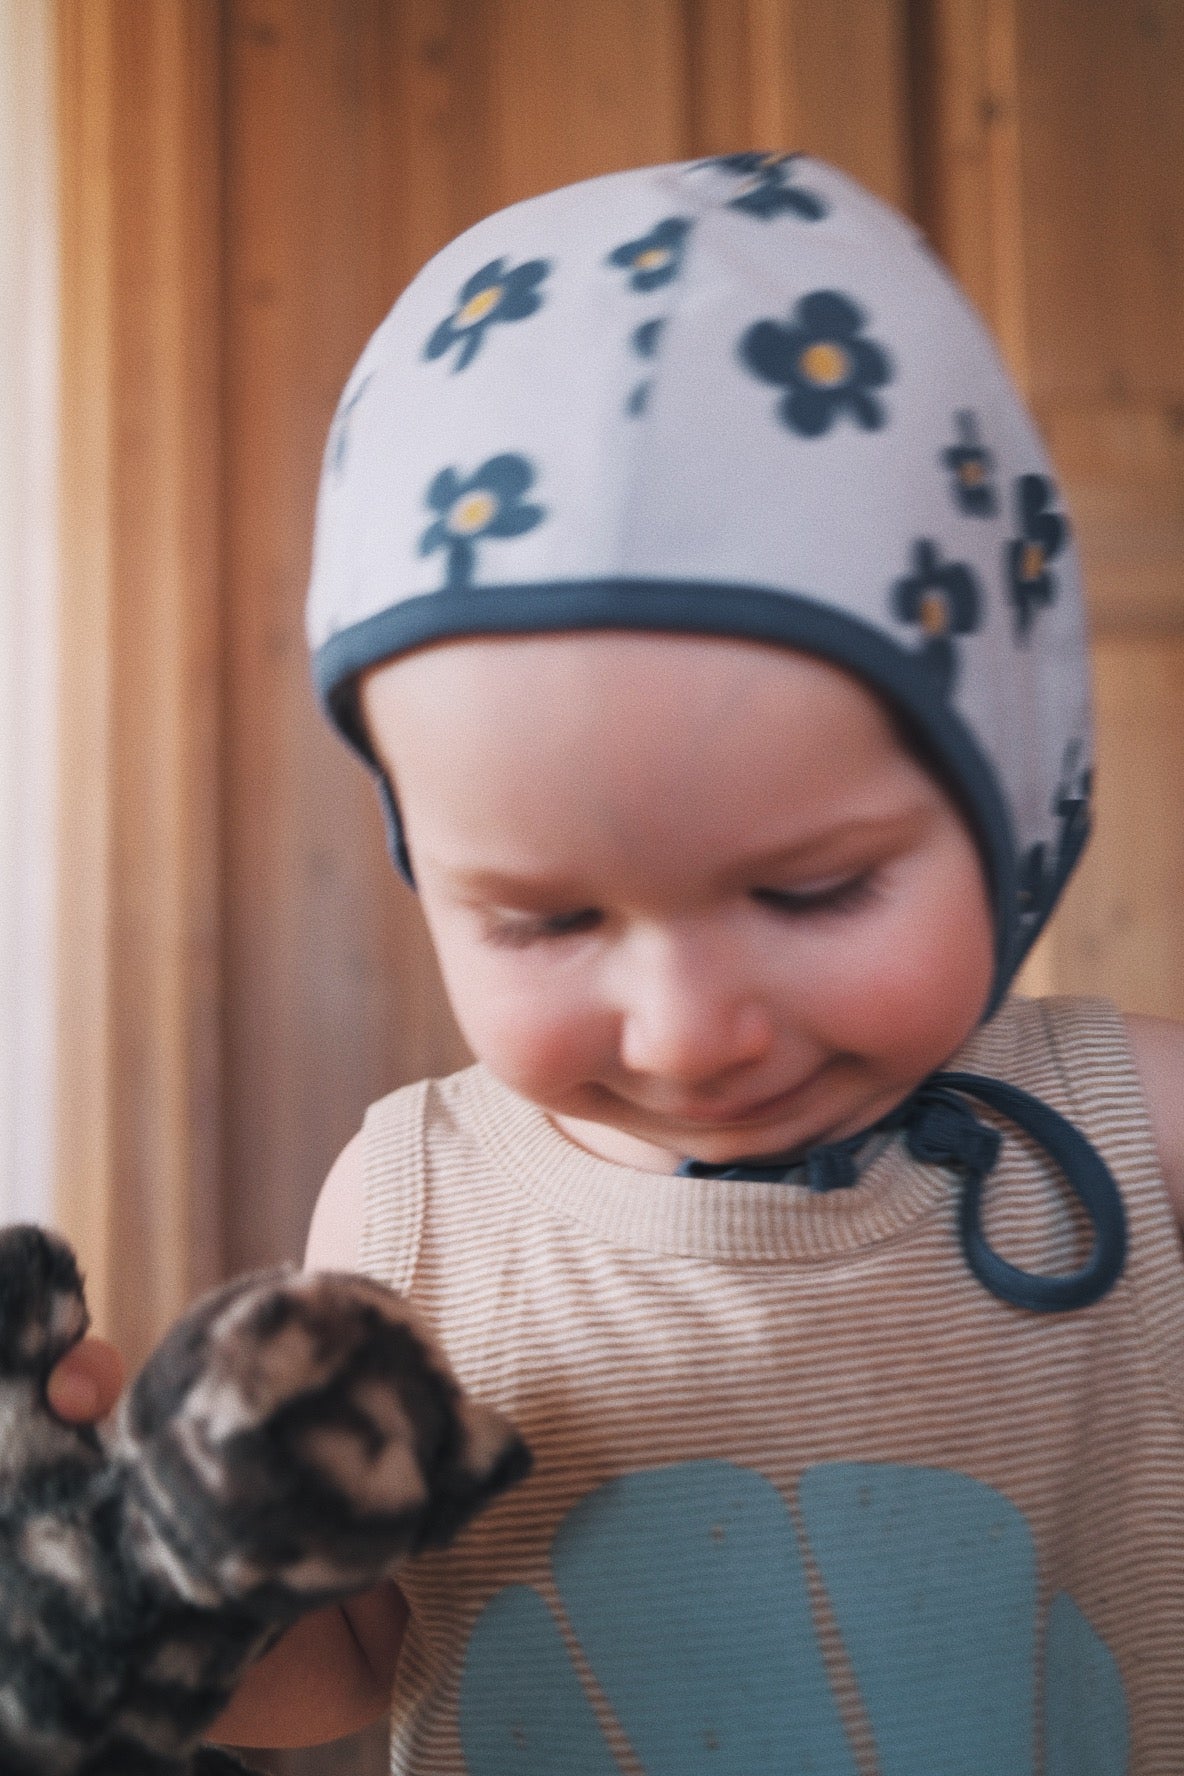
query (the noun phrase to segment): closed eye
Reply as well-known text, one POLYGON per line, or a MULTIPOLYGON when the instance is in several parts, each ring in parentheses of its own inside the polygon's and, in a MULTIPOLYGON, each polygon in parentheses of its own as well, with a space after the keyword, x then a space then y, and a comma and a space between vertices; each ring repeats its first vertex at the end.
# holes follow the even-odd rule
POLYGON ((761 888, 752 890, 752 898, 759 904, 779 913, 802 917, 820 914, 838 914, 856 910, 877 897, 876 880, 873 871, 833 884, 796 890, 761 888))
POLYGON ((488 926, 485 934, 488 941, 501 947, 521 948, 536 942, 551 941, 582 934, 593 929, 601 922, 603 916, 597 908, 584 908, 540 917, 501 915, 488 926))

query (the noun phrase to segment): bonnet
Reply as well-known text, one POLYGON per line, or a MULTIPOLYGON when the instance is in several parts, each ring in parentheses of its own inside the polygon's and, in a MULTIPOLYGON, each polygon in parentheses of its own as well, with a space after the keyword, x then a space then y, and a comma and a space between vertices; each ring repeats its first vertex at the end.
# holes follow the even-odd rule
MULTIPOLYGON (((1055 903, 1088 835, 1091 762, 1087 650, 1078 564, 1046 453, 982 322, 912 224, 832 167, 806 157, 752 153, 616 173, 521 202, 482 221, 444 248, 416 277, 369 342, 347 385, 327 438, 306 623, 318 691, 331 720, 378 776, 395 861, 413 879, 396 806, 358 716, 357 675, 370 665, 447 637, 583 629, 679 631, 744 638, 809 651, 853 671, 893 704, 963 808, 982 854, 995 928, 994 1010, 1055 903)), ((985 1178, 999 1138, 966 1108, 970 1091, 1046 1145, 1088 1207, 1097 1237, 1089 1265, 1071 1278, 1024 1278, 962 1228, 969 1260, 995 1292, 1046 1309, 1082 1305, 1107 1289, 1122 1266, 1122 1203, 1100 1157, 1062 1117, 1014 1087, 990 1080, 995 1096, 937 1074, 897 1117, 915 1147, 918 1121, 948 1127, 949 1162, 985 1178)), ((850 1182, 844 1155, 827 1148, 812 1181, 850 1182)))

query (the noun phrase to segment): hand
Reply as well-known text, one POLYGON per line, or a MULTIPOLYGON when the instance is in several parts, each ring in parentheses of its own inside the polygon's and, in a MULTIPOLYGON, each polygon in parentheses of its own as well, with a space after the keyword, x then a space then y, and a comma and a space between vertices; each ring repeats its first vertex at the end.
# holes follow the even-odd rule
POLYGON ((124 1366, 118 1350, 107 1341, 96 1337, 86 1337, 71 1349, 51 1373, 47 1390, 50 1405, 60 1418, 73 1422, 89 1422, 100 1419, 110 1411, 122 1390, 124 1379, 124 1366))

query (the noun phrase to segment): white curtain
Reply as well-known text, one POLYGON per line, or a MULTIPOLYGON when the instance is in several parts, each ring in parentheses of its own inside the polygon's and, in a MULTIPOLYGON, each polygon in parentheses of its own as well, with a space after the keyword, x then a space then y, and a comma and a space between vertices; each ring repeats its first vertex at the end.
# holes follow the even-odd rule
POLYGON ((57 335, 52 0, 0 0, 0 1221, 51 1218, 52 1210, 53 1124, 55 825, 55 634, 57 335))

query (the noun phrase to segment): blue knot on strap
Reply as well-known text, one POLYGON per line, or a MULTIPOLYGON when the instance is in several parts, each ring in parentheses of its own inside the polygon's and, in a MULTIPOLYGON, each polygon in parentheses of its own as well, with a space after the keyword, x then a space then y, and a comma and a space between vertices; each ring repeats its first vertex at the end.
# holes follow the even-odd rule
POLYGON ((687 1160, 679 1168, 680 1175, 773 1182, 794 1179, 819 1192, 848 1187, 858 1181, 858 1150, 876 1132, 903 1130, 909 1154, 920 1163, 947 1168, 961 1177, 962 1189, 958 1216, 960 1240, 969 1269, 990 1293, 1009 1304, 1037 1312, 1064 1312, 1091 1305, 1106 1294, 1122 1273, 1127 1243, 1125 1211, 1117 1184, 1102 1158, 1081 1132, 1050 1106, 1014 1085, 979 1075, 941 1071, 931 1076, 905 1102, 869 1130, 796 1158, 771 1156, 719 1165, 687 1160), (965 1098, 975 1097, 1025 1132, 1056 1164, 1088 1217, 1094 1234, 1090 1254, 1081 1269, 1057 1277, 1028 1273, 1004 1259, 988 1244, 981 1222, 983 1188, 998 1159, 1004 1139, 996 1129, 978 1120, 965 1098))
POLYGON ((920 1163, 956 1168, 986 1176, 995 1166, 1003 1140, 996 1130, 980 1122, 963 1099, 935 1084, 918 1090, 910 1102, 910 1114, 904 1125, 906 1142, 910 1154, 920 1163))

